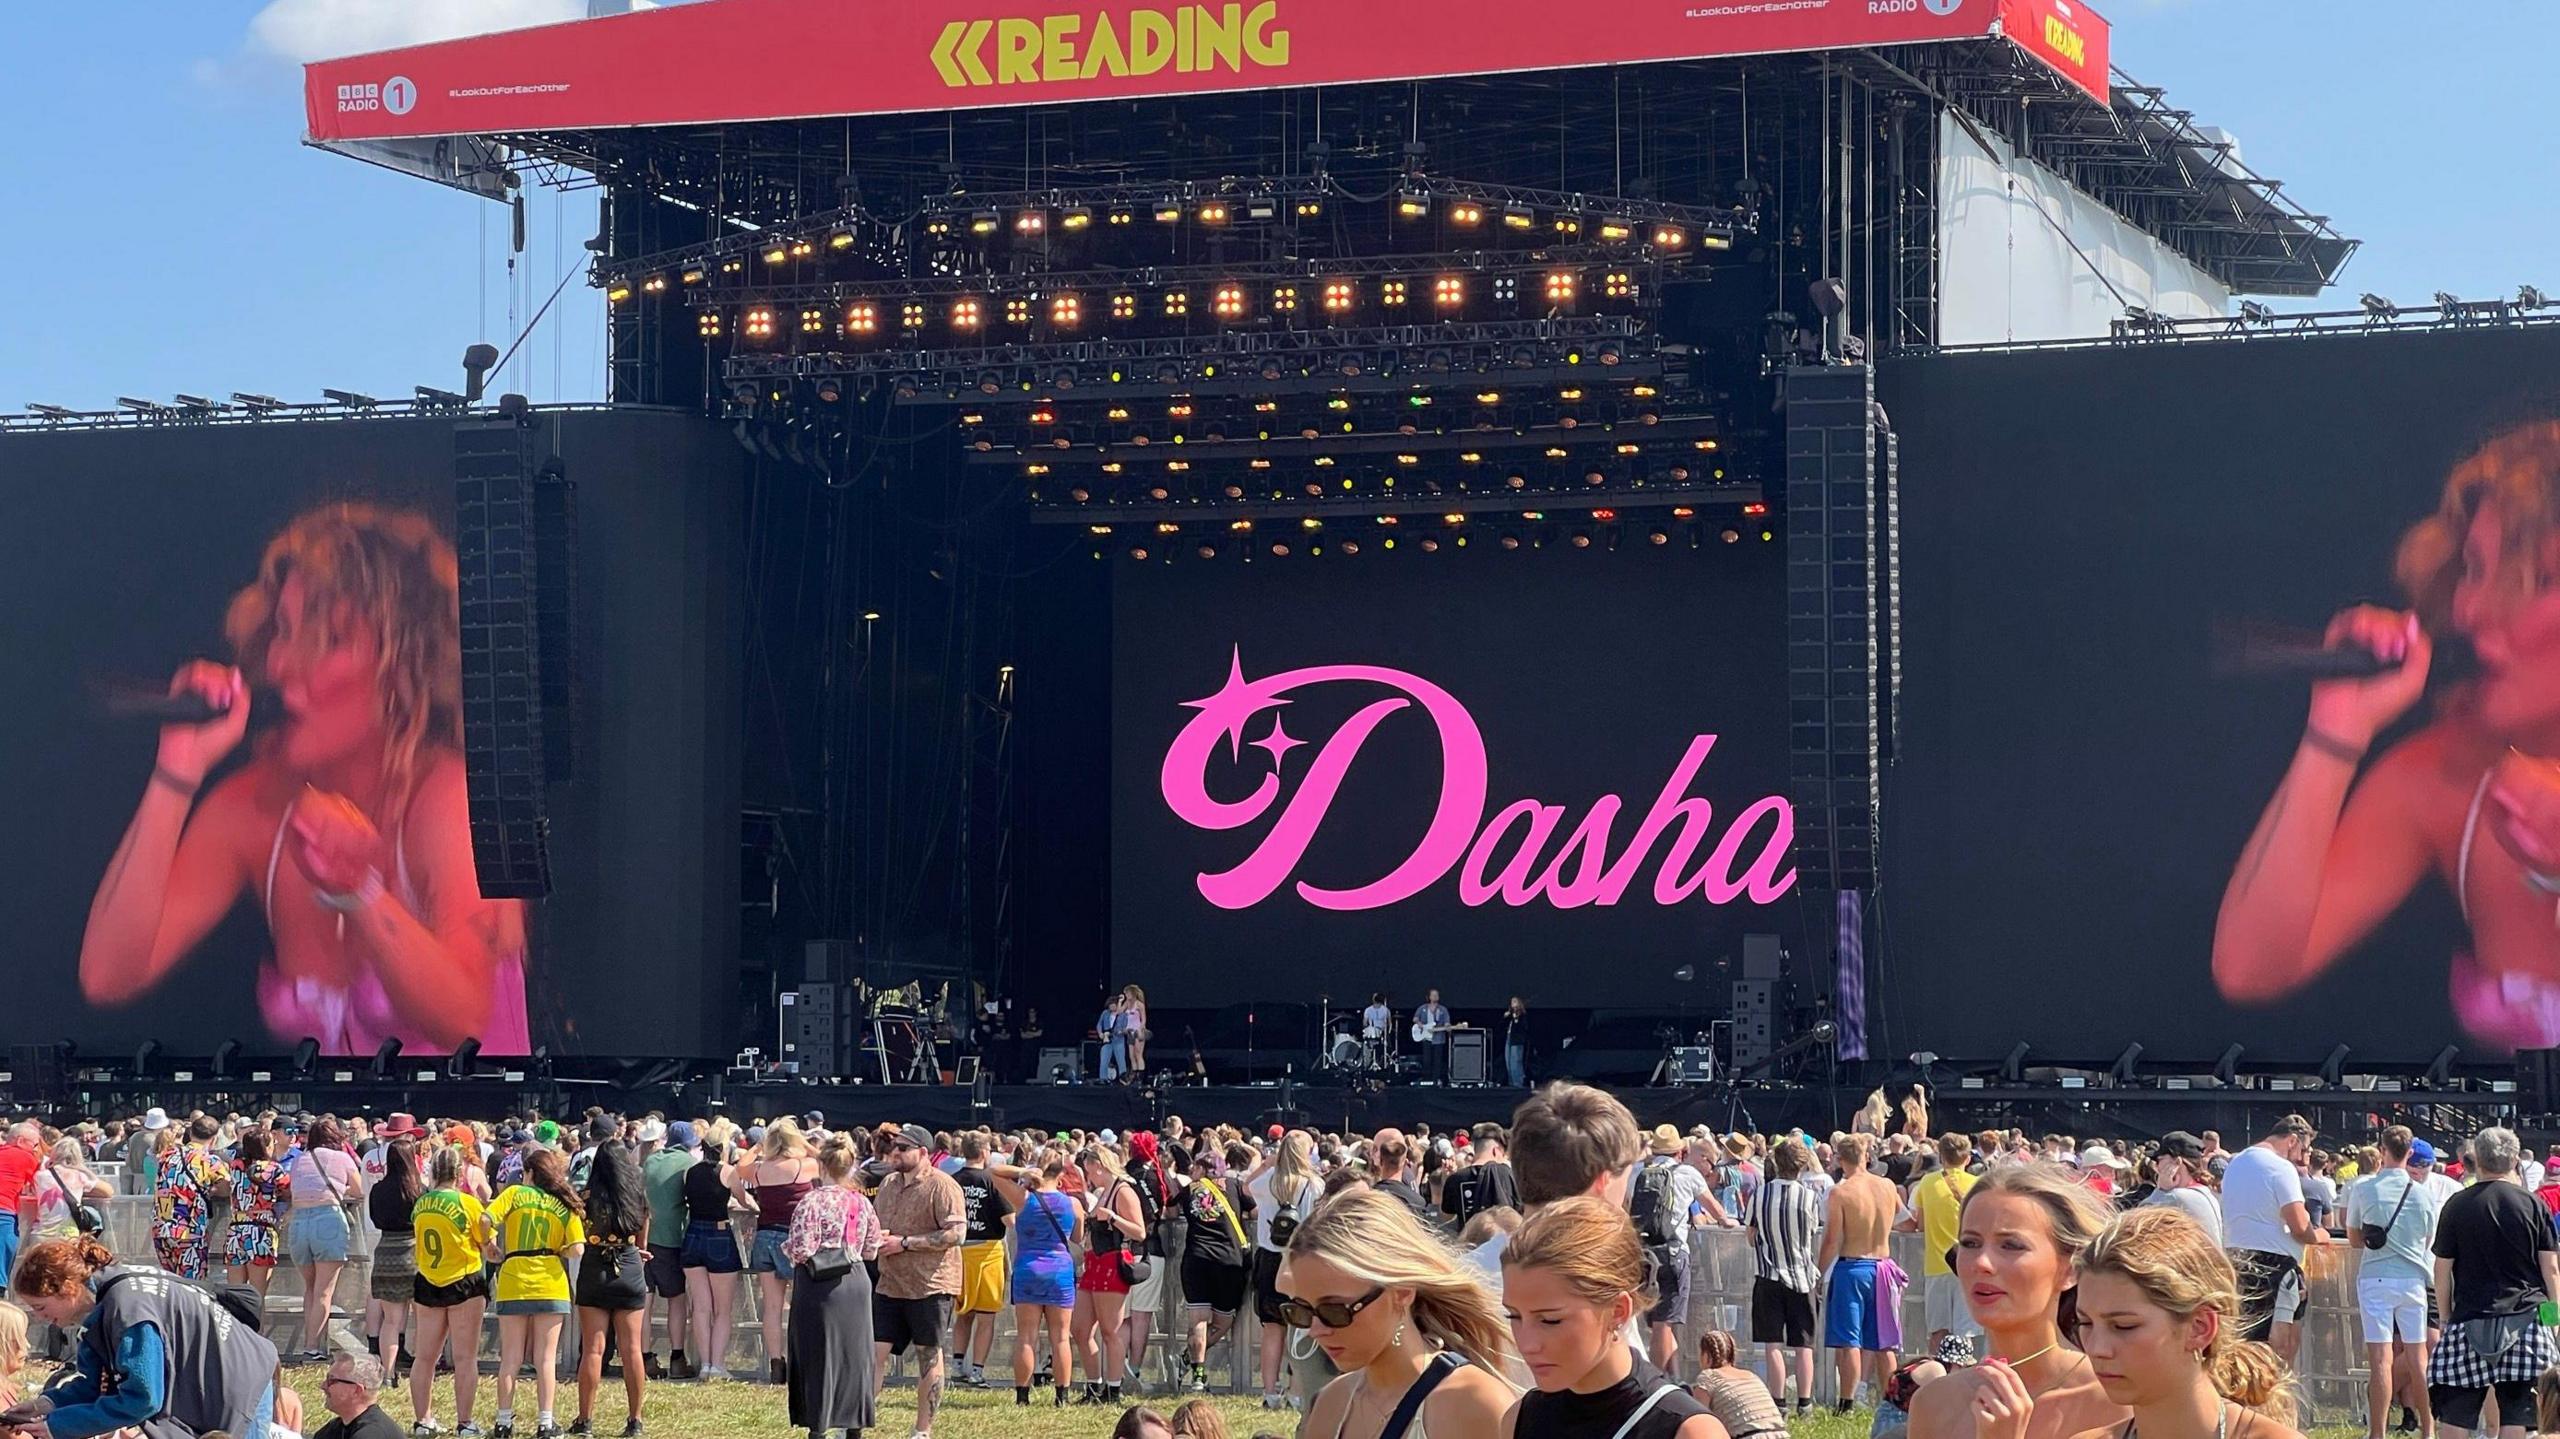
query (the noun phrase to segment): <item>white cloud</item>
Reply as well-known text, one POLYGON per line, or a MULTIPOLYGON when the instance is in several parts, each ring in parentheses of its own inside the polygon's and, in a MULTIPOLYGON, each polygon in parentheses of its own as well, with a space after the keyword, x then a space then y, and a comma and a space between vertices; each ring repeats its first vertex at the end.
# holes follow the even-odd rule
POLYGON ((582 18, 588 13, 587 0, 271 0, 250 22, 245 50, 299 63, 582 18))

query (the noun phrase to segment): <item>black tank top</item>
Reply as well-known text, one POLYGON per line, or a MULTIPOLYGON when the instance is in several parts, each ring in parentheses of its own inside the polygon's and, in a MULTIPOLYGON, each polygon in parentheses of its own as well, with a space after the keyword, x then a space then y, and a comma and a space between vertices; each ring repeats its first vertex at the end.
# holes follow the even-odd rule
POLYGON ((720 1176, 720 1165, 716 1160, 704 1159, 688 1170, 683 1181, 683 1192, 689 1217, 692 1222, 726 1224, 728 1215, 728 1191, 720 1176))
POLYGON ((1628 1376, 1609 1388, 1589 1394, 1532 1390, 1521 1397, 1514 1439, 1617 1439, 1628 1420, 1658 1387, 1671 1389, 1625 1432, 1624 1439, 1671 1439, 1687 1419, 1710 1412, 1690 1393, 1673 1385, 1647 1360, 1638 1355, 1628 1376))

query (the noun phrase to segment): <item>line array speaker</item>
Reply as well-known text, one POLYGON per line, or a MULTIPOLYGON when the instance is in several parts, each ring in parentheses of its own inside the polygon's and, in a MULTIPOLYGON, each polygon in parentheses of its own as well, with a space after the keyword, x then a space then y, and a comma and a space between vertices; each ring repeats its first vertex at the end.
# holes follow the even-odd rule
POLYGON ((1878 433, 1872 371, 1862 365, 1792 367, 1787 373, 1787 613, 1791 778, 1801 884, 1813 893, 1873 886, 1880 792, 1878 688, 1878 433))
POLYGON ((543 786, 546 752, 538 643, 540 579, 535 536, 538 430, 509 418, 456 424, 453 445, 459 591, 464 751, 470 824, 480 889, 486 898, 543 898, 550 892, 543 786))

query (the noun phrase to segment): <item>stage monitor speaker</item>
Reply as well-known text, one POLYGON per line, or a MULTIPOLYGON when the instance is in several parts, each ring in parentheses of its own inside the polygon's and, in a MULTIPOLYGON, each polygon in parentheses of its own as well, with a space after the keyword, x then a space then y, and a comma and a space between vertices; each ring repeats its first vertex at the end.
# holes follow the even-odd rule
POLYGON ((462 724, 469 823, 480 891, 488 899, 540 899, 550 894, 544 785, 548 759, 540 657, 542 580, 536 544, 538 429, 510 418, 456 423, 453 438, 462 724))
POLYGON ((1451 1030, 1448 1035, 1448 1082, 1452 1085, 1482 1085, 1488 1082, 1487 1065, 1487 1036, 1483 1030, 1451 1030))
POLYGON ((1033 1079, 1035 1083, 1049 1083, 1061 1078, 1072 1083, 1082 1079, 1081 1048, 1072 1046, 1042 1047, 1039 1053, 1038 1063, 1033 1079))
POLYGON ((1746 934, 1743 940, 1742 977, 1747 980, 1780 980, 1783 976, 1783 951, 1779 937, 1771 934, 1746 934))
POLYGON ((2520 1108, 2527 1115, 2540 1116, 2560 1113, 2560 1049, 2544 1048, 2516 1051, 2516 1058, 2520 1108))

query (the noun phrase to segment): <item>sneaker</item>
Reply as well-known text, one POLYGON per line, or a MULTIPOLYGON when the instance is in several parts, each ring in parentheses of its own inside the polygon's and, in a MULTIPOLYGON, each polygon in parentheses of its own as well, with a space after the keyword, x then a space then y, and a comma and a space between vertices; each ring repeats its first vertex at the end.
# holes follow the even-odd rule
POLYGON ((435 1439, 445 1433, 441 1425, 432 1419, 415 1421, 410 1430, 413 1439, 435 1439))
POLYGON ((487 1439, 515 1439, 515 1427, 511 1419, 494 1422, 487 1439))
POLYGON ((1286 1407, 1286 1400, 1284 1396, 1276 1392, 1267 1392, 1261 1395, 1261 1407, 1266 1410, 1278 1410, 1286 1407))
POLYGON ((472 1421, 464 1421, 458 1425, 454 1431, 455 1439, 483 1439, 483 1431, 477 1423, 472 1421))
POLYGON ((582 1417, 573 1420, 566 1433, 578 1439, 590 1439, 594 1432, 591 1419, 582 1417))
POLYGON ((620 1433, 621 1439, 641 1439, 645 1432, 643 1421, 638 1416, 628 1417, 624 1426, 620 1433))
POLYGON ((727 1381, 732 1377, 726 1369, 718 1364, 701 1367, 696 1377, 704 1382, 727 1381))
POLYGON ((983 1373, 972 1371, 963 1371, 956 1381, 959 1386, 975 1390, 988 1390, 994 1387, 983 1373))
POLYGON ((534 1439, 561 1439, 561 1430, 555 1423, 539 1425, 536 1429, 534 1439))

